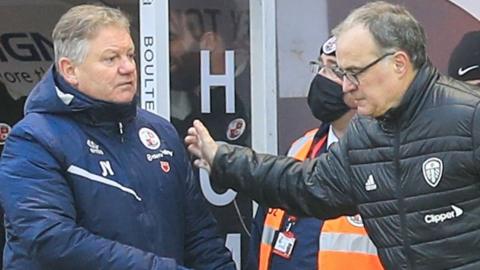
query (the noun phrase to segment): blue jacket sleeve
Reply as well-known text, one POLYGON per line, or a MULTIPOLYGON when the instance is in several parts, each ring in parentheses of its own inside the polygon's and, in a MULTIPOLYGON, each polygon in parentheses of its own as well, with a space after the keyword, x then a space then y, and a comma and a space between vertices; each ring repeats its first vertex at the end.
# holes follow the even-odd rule
POLYGON ((176 264, 175 260, 161 257, 121 243, 103 238, 88 231, 76 224, 76 212, 73 198, 59 161, 29 133, 15 128, 10 135, 0 163, 0 200, 5 211, 9 237, 22 245, 24 250, 46 269, 118 269, 187 269, 176 264))
POLYGON ((185 197, 186 201, 186 221, 187 227, 185 233, 186 244, 185 242, 186 254, 185 265, 198 269, 235 269, 235 265, 231 258, 231 254, 225 246, 224 239, 220 237, 217 230, 216 221, 212 214, 209 210, 209 206, 201 193, 198 180, 192 170, 190 162, 185 154, 185 163, 187 167, 187 172, 186 193, 185 197))

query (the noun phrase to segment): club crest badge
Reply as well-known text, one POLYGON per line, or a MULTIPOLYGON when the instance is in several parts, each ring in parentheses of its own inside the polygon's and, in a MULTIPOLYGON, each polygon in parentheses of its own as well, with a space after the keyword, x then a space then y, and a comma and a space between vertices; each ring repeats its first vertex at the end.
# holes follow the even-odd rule
POLYGON ((239 139, 240 137, 244 132, 246 128, 246 124, 245 120, 241 118, 239 118, 232 120, 229 124, 226 132, 226 136, 228 140, 233 141, 239 139))
POLYGON ((166 173, 168 173, 170 170, 170 165, 168 161, 160 161, 160 163, 162 170, 166 173))
POLYGON ((155 150, 159 148, 161 144, 160 140, 157 134, 152 130, 148 128, 141 128, 139 131, 139 137, 144 146, 148 148, 148 149, 155 150))
POLYGON ((8 136, 9 135, 11 131, 11 127, 8 124, 4 123, 0 123, 0 145, 4 145, 8 136))
POLYGON ((423 175, 427 183, 432 187, 436 187, 439 183, 441 179, 443 171, 443 163, 440 159, 436 158, 429 158, 424 162, 422 167, 423 175))
POLYGON ((333 36, 324 43, 322 47, 322 52, 325 54, 329 55, 335 52, 336 50, 336 38, 337 37, 333 36))
POLYGON ((361 216, 358 214, 354 216, 348 216, 346 217, 348 222, 352 225, 356 227, 363 227, 363 224, 361 216))

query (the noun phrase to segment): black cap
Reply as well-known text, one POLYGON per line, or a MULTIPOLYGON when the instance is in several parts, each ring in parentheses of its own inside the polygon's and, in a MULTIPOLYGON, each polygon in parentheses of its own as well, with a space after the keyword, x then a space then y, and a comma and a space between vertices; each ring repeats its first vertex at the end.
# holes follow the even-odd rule
POLYGON ((456 79, 464 81, 471 80, 475 80, 480 79, 480 31, 473 31, 465 34, 459 43, 455 48, 453 52, 449 61, 448 70, 448 75, 456 79))

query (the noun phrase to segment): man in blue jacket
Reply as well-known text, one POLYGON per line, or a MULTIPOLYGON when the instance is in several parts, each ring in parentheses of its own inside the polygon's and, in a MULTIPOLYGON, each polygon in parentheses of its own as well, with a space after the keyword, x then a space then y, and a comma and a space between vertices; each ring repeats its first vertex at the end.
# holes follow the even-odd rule
POLYGON ((14 127, 8 138, 1 161, 0 178, 0 199, 6 215, 5 220, 7 235, 4 260, 7 269, 184 269, 188 267, 199 269, 235 269, 230 255, 216 231, 216 224, 199 190, 182 143, 171 124, 164 119, 136 107, 137 77, 134 45, 130 36, 128 19, 118 10, 102 6, 82 5, 71 9, 61 17, 53 32, 55 64, 31 92, 25 107, 26 117, 14 127))

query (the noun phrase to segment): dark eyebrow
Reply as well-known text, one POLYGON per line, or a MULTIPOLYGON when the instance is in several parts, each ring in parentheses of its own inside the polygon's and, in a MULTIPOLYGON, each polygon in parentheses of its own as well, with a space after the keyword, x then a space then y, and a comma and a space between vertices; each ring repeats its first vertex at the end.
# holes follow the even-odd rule
POLYGON ((349 67, 343 68, 343 70, 347 72, 354 73, 357 71, 361 70, 363 68, 361 67, 351 66, 349 67))

